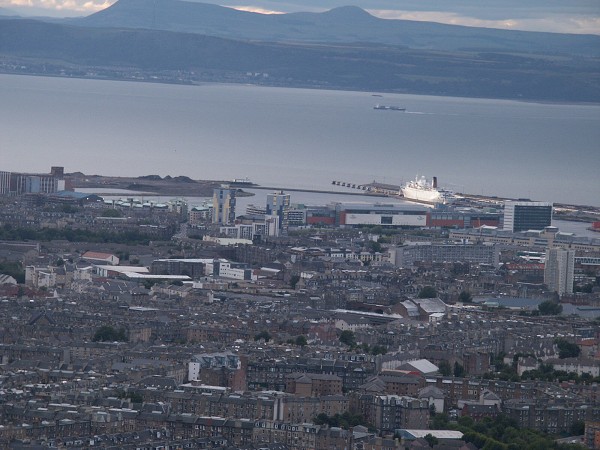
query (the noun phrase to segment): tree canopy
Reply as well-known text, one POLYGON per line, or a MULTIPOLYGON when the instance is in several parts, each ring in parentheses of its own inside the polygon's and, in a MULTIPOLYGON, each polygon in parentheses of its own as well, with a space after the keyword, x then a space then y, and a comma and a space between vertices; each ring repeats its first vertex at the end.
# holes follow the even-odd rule
POLYGON ((25 282, 25 270, 20 262, 13 262, 5 261, 0 263, 0 274, 5 274, 13 277, 17 282, 21 284, 25 282))
POLYGON ((354 333, 350 330, 345 330, 341 332, 339 339, 339 341, 351 347, 355 346, 356 342, 354 333))
POLYGON ((66 228, 44 228, 40 229, 30 228, 13 227, 8 224, 0 226, 0 240, 18 241, 41 241, 64 240, 71 242, 115 243, 148 245, 151 235, 143 232, 142 229, 129 230, 117 233, 109 231, 66 228))
POLYGON ((95 342, 113 342, 115 341, 124 342, 128 341, 128 337, 125 329, 121 328, 118 330, 109 325, 104 325, 99 328, 95 333, 92 340, 95 342))
POLYGON ((467 303, 471 303, 472 301, 472 296, 470 292, 466 291, 462 291, 459 295, 458 299, 460 302, 467 303))
POLYGON ((418 295, 418 298, 436 298, 437 296, 437 292, 435 288, 431 286, 424 286, 420 291, 418 295))
POLYGON ((295 345, 297 345, 303 347, 307 345, 307 340, 305 336, 301 335, 299 336, 297 336, 295 340, 295 345))
POLYGON ((438 366, 439 370, 439 373, 443 376, 450 376, 452 373, 452 367, 448 360, 441 360, 438 366))
MULTIPOLYGON (((477 421, 470 420, 466 417, 461 417, 456 424, 450 422, 445 414, 435 414, 432 423, 432 429, 455 429, 464 433, 463 440, 471 443, 480 449, 491 450, 495 449, 502 450, 577 450, 586 448, 577 444, 562 444, 555 441, 550 435, 530 429, 520 427, 516 421, 502 414, 493 419, 487 417, 477 421)), ((572 428, 579 432, 582 427, 578 424, 572 428)))
POLYGON ((258 341, 264 338, 265 342, 269 342, 271 339, 271 335, 265 330, 262 331, 254 336, 254 340, 257 341, 258 341))
POLYGON ((581 349, 575 344, 570 342, 563 338, 556 338, 553 342, 557 345, 559 352, 559 358, 562 359, 576 357, 580 356, 581 349))
POLYGON ((363 416, 358 414, 353 414, 347 411, 342 414, 336 414, 333 416, 329 416, 325 413, 321 413, 313 419, 313 423, 317 425, 321 425, 326 424, 331 427, 340 427, 346 429, 359 425, 368 426, 368 425, 363 416))
POLYGON ((538 309, 541 315, 559 315, 562 311, 562 305, 556 302, 550 300, 546 300, 538 305, 538 309))

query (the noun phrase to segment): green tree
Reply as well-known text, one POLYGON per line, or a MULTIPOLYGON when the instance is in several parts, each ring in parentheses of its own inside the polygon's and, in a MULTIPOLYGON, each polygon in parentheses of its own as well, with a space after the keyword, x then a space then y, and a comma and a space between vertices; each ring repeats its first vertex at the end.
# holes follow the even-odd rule
POLYGON ((460 364, 457 362, 455 362, 454 366, 454 370, 453 372, 455 377, 460 377, 464 376, 465 372, 464 367, 460 364))
POLYGON ((126 398, 130 399, 133 403, 143 403, 143 397, 141 393, 131 391, 129 392, 122 392, 119 394, 119 398, 126 398))
POLYGON ((461 416, 458 420, 458 424, 465 427, 472 427, 474 423, 473 419, 471 417, 467 416, 461 416))
POLYGON ((298 275, 292 275, 290 279, 290 285, 292 289, 295 289, 297 284, 300 280, 300 276, 298 275))
POLYGON ((575 421, 571 426, 570 430, 571 434, 571 435, 578 436, 583 435, 585 432, 585 422, 581 421, 575 421))
POLYGON ((435 288, 431 286, 424 286, 420 291, 418 295, 418 298, 436 298, 437 296, 437 292, 435 288))
POLYGON ((439 373, 443 376, 450 376, 452 373, 452 368, 448 360, 441 360, 439 366, 438 365, 439 371, 439 373))
POLYGON ((553 341, 557 346, 559 350, 559 358, 561 359, 574 357, 578 357, 581 353, 581 349, 575 344, 570 342, 563 338, 557 338, 553 341))
POLYGON ((428 443, 430 447, 433 447, 438 444, 439 440, 434 436, 430 433, 426 434, 423 439, 428 443))
POLYGON ((370 353, 373 355, 383 355, 387 353, 387 348, 383 345, 374 345, 374 346, 370 348, 370 353))
POLYGON ((559 315, 562 311, 562 305, 556 302, 550 300, 546 300, 538 305, 538 309, 541 315, 559 315))
POLYGON ((582 447, 556 443, 552 437, 546 434, 529 429, 519 427, 516 421, 501 414, 493 419, 485 418, 477 422, 470 421, 463 417, 458 420, 458 424, 453 426, 451 424, 452 429, 457 429, 464 433, 463 441, 473 443, 478 449, 495 450, 577 450, 582 449, 582 447))
POLYGON ((265 342, 269 342, 271 339, 272 338, 268 331, 264 330, 254 336, 254 340, 257 341, 258 341, 264 338, 265 342))
POLYGON ((64 204, 63 206, 62 204, 61 210, 63 213, 70 214, 76 213, 80 210, 79 209, 71 205, 64 204))
POLYGON ((299 336, 297 336, 295 340, 295 345, 297 345, 303 347, 307 345, 307 340, 305 336, 301 335, 299 336))
POLYGON ((329 418, 326 413, 320 413, 313 419, 313 423, 316 425, 323 425, 328 423, 329 418))
POLYGON ((460 302, 467 303, 471 303, 472 301, 472 296, 470 292, 466 291, 462 291, 459 295, 458 299, 460 302))
POLYGON ((96 331, 92 339, 95 342, 112 342, 117 341, 124 342, 128 341, 128 337, 125 329, 121 328, 118 330, 109 325, 103 325, 96 331))
POLYGON ((112 218, 117 218, 122 217, 122 213, 119 210, 115 209, 104 209, 100 212, 99 216, 101 217, 112 218))
POLYGON ((339 341, 349 346, 349 347, 353 347, 356 345, 355 334, 350 330, 345 330, 340 333, 339 341))
POLYGON ((378 242, 374 241, 368 241, 367 244, 367 249, 372 253, 381 253, 383 249, 382 245, 378 242))
POLYGON ((0 274, 3 274, 11 276, 17 281, 17 283, 21 284, 25 283, 25 270, 20 262, 0 262, 0 274))
POLYGON ((333 416, 329 416, 325 413, 321 413, 314 418, 313 419, 313 423, 317 425, 322 425, 326 424, 331 427, 340 427, 346 429, 359 425, 367 426, 368 424, 364 419, 362 415, 357 414, 353 414, 347 411, 342 414, 336 414, 333 416))
POLYGON ((143 283, 144 288, 148 289, 149 290, 158 282, 155 280, 146 279, 148 280, 144 280, 143 283))
POLYGON ((447 429, 449 421, 449 420, 448 416, 444 413, 436 413, 432 421, 431 428, 434 429, 440 430, 441 429, 447 429))

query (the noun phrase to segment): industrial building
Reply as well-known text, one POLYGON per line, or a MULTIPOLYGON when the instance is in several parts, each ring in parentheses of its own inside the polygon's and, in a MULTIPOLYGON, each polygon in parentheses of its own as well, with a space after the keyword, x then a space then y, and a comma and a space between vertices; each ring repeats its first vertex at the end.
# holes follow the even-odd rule
POLYGON ((395 227, 425 227, 428 208, 416 205, 400 204, 367 204, 345 203, 337 203, 335 206, 337 224, 342 227, 349 227, 366 225, 370 226, 395 227))
POLYGON ((37 174, 23 173, 0 171, 0 195, 11 195, 13 196, 33 193, 52 194, 66 189, 64 174, 64 167, 51 167, 51 172, 48 174, 37 174))
POLYGON ((471 228, 478 228, 482 226, 488 226, 499 227, 502 215, 498 212, 492 211, 483 211, 470 208, 461 209, 457 208, 446 208, 436 208, 428 212, 426 226, 432 228, 456 228, 460 229, 471 228))

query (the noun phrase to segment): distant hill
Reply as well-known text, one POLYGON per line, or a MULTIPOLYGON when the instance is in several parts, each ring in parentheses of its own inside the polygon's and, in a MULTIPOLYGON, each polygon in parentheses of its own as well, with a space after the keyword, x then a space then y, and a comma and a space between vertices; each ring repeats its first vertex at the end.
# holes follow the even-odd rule
POLYGON ((0 16, 18 16, 18 14, 16 12, 6 8, 2 7, 0 7, 0 16))
MULTIPOLYGON (((152 74, 152 79, 169 82, 189 82, 216 81, 261 83, 269 85, 475 97, 527 99, 531 100, 600 102, 599 68, 598 59, 580 57, 521 54, 501 52, 447 52, 411 49, 377 44, 343 44, 275 43, 240 41, 196 34, 137 29, 91 28, 62 25, 23 19, 0 19, 0 68, 5 71, 36 73, 87 77, 102 77, 139 80, 146 74, 152 74)), ((358 10, 342 10, 335 13, 352 13, 358 10)))
POLYGON ((322 13, 292 13, 280 15, 266 15, 236 10, 216 5, 176 0, 120 0, 110 7, 87 17, 73 20, 71 24, 83 26, 151 29, 201 34, 240 40, 254 40, 282 42, 369 43, 403 46, 416 49, 462 51, 497 51, 600 56, 600 36, 531 32, 457 26, 426 22, 380 19, 357 7, 341 7, 322 13))

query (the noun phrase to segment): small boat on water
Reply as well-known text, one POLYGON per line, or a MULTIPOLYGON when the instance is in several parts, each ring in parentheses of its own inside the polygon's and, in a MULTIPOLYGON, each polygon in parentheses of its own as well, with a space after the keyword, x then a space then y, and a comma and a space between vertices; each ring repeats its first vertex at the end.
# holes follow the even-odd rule
POLYGON ((235 178, 231 180, 230 184, 238 186, 242 185, 243 186, 251 186, 255 184, 247 177, 245 178, 235 178))
POLYGON ((383 110, 402 111, 406 111, 406 108, 403 108, 398 106, 382 105, 378 104, 374 106, 375 111, 376 110, 383 110))

